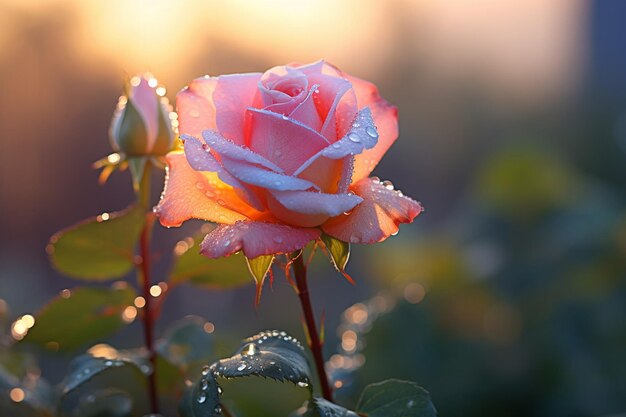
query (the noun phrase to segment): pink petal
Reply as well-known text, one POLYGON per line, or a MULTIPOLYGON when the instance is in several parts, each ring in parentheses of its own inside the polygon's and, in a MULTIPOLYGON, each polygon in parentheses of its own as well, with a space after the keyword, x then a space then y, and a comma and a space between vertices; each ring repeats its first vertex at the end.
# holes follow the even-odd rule
POLYGON ((319 229, 296 228, 281 224, 245 221, 247 222, 237 222, 231 225, 220 225, 206 236, 201 245, 201 254, 213 259, 230 255, 241 250, 247 258, 255 258, 262 255, 293 252, 302 248, 309 242, 316 239, 321 235, 319 229))
POLYGON ((147 139, 147 150, 150 151, 153 147, 156 139, 158 128, 158 99, 155 90, 151 87, 150 87, 147 79, 141 76, 139 85, 130 87, 129 98, 132 102, 143 120, 146 127, 147 139))
POLYGON ((268 189, 277 190, 305 190, 317 187, 316 185, 306 180, 296 177, 290 176, 272 171, 227 157, 222 156, 221 162, 226 170, 233 176, 244 183, 268 189))
POLYGON ((314 85, 309 91, 307 95, 294 110, 287 114, 290 118, 303 124, 318 132, 320 132, 322 128, 322 120, 317 110, 315 103, 314 95, 319 87, 319 85, 314 85))
POLYGON ((331 194, 343 193, 347 192, 350 182, 353 166, 351 162, 354 158, 351 156, 341 159, 331 159, 322 156, 318 158, 310 164, 298 174, 298 177, 309 181, 313 183, 318 187, 320 191, 331 194))
POLYGON ((204 173, 193 170, 182 151, 170 152, 166 157, 168 168, 164 190, 159 203, 154 210, 163 226, 179 226, 188 219, 195 218, 222 223, 231 223, 249 218, 257 218, 262 215, 242 201, 232 188, 221 181, 216 174, 204 173))
POLYGON ((309 77, 309 82, 320 85, 315 96, 315 101, 317 109, 321 117, 324 121, 321 131, 322 135, 331 142, 335 141, 337 137, 345 133, 347 126, 357 114, 357 109, 356 100, 354 94, 351 90, 351 85, 348 80, 325 74, 311 74, 309 77))
POLYGON ((353 181, 357 181, 368 176, 373 170, 393 143, 398 138, 398 123, 397 108, 389 103, 380 96, 377 88, 374 84, 346 74, 345 77, 351 82, 357 98, 358 108, 369 107, 380 136, 377 145, 372 149, 366 151, 356 157, 353 181))
POLYGON ((247 203, 258 210, 263 211, 264 205, 255 192, 232 175, 225 169, 221 162, 216 159, 211 153, 208 147, 195 138, 187 135, 183 135, 185 155, 190 166, 197 171, 213 172, 217 174, 220 180, 234 188, 237 193, 247 203))
POLYGON ((352 128, 345 136, 331 145, 326 147, 308 160, 294 172, 294 175, 299 175, 318 159, 322 157, 333 159, 341 159, 351 155, 357 155, 368 149, 375 147, 378 139, 378 133, 375 126, 369 108, 364 108, 359 113, 354 121, 352 128))
POLYGON ((261 77, 261 73, 250 73, 248 74, 235 74, 222 76, 218 77, 218 81, 213 96, 216 110, 216 122, 218 130, 223 136, 240 145, 244 144, 246 127, 245 122, 246 107, 254 106, 256 97, 258 93, 258 83, 261 77))
POLYGON ((352 209, 364 200, 355 194, 330 194, 311 191, 273 191, 272 194, 283 206, 290 210, 305 214, 324 214, 332 217, 343 213, 352 209))
POLYGON ((223 157, 227 157, 236 160, 253 164, 259 165, 275 172, 283 172, 283 170, 275 164, 258 154, 246 148, 232 142, 224 137, 219 133, 214 130, 206 130, 201 134, 207 144, 211 147, 214 152, 223 157))
POLYGON ((217 84, 217 78, 214 78, 206 76, 192 81, 189 86, 179 92, 176 98, 176 106, 178 115, 179 129, 180 134, 188 134, 196 137, 200 137, 203 130, 216 128, 216 119, 215 106, 213 100, 213 93, 217 84))
POLYGON ((251 128, 250 146, 253 151, 280 166, 286 173, 290 175, 312 156, 329 145, 329 142, 313 129, 283 115, 264 110, 249 108, 248 113, 250 114, 251 128))
POLYGON ((353 209, 348 215, 342 215, 332 218, 321 227, 326 233, 334 237, 347 242, 369 244, 379 242, 398 232, 400 223, 411 223, 423 210, 419 203, 404 195, 399 191, 394 191, 392 186, 381 182, 375 178, 365 178, 352 185, 352 190, 358 195, 362 197, 364 201, 353 209))

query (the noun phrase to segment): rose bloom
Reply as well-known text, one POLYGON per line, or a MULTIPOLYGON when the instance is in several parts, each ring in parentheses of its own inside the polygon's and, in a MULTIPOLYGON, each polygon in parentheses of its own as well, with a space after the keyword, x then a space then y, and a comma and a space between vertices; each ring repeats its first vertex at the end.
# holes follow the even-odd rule
POLYGON ((324 233, 346 242, 367 244, 378 242, 397 232, 399 224, 411 222, 422 210, 420 204, 394 189, 390 183, 368 176, 398 136, 397 109, 382 98, 373 84, 344 73, 328 63, 322 61, 307 65, 287 65, 273 68, 264 73, 238 74, 198 78, 178 93, 176 102, 184 150, 167 154, 168 172, 162 198, 155 210, 164 226, 176 226, 193 217, 221 224, 207 235, 201 246, 201 252, 212 259, 242 251, 249 258, 298 250, 324 233))

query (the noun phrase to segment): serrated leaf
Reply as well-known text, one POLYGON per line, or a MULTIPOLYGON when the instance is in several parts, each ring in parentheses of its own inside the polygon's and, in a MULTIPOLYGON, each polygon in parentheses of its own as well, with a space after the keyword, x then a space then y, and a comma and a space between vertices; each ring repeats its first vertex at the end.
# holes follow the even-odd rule
POLYGON ((247 377, 251 375, 274 379, 283 382, 287 380, 301 387, 311 388, 311 376, 304 348, 298 340, 281 331, 274 330, 262 332, 244 340, 241 346, 234 355, 229 358, 220 360, 211 366, 216 376, 223 376, 227 378, 247 377))
POLYGON ((221 415, 220 396, 221 389, 218 384, 212 372, 206 367, 202 372, 202 376, 186 393, 183 398, 182 403, 178 410, 183 417, 213 417, 221 415))
POLYGON ((323 233, 321 236, 321 238, 327 250, 332 263, 338 271, 344 271, 349 259, 350 253, 350 244, 323 233))
POLYGON ((169 278, 170 282, 177 284, 185 282, 195 285, 212 289, 217 288, 222 289, 238 287, 250 283, 249 274, 242 254, 238 254, 213 260, 208 259, 204 256, 200 255, 198 248, 203 236, 200 236, 195 239, 188 238, 178 243, 175 249, 175 259, 173 268, 169 278))
POLYGON ((145 214, 142 208, 138 206, 131 206, 125 210, 113 213, 106 213, 86 220, 59 232, 52 236, 47 249, 53 266, 62 273, 74 278, 96 281, 104 281, 120 277, 128 273, 134 266, 134 250, 145 221, 145 214))
POLYGON ((77 288, 64 293, 54 299, 35 315, 35 323, 23 340, 46 347, 52 346, 56 349, 67 350, 73 349, 93 341, 104 338, 128 323, 123 318, 122 314, 127 307, 131 306, 135 297, 135 290, 129 287, 121 288, 77 288))
POLYGON ((133 402, 129 395, 121 390, 113 389, 102 389, 87 393, 81 397, 72 414, 73 417, 130 417, 132 409, 133 402))
POLYGON ((360 417, 355 412, 333 403, 323 398, 315 397, 309 402, 306 412, 299 414, 304 417, 360 417))
POLYGON ((259 304, 261 296, 263 284, 268 273, 274 260, 274 255, 264 255, 254 258, 245 258, 247 263, 250 274, 252 275, 256 283, 256 295, 255 300, 257 305, 259 304))
POLYGON ((211 356, 213 348, 213 338, 205 329, 207 321, 200 317, 196 316, 188 316, 174 323, 165 333, 164 337, 158 341, 156 349, 162 358, 179 368, 186 371, 195 364, 204 363, 211 356))
POLYGON ((371 384, 366 387, 362 393, 356 410, 366 414, 370 417, 437 417, 437 412, 432 402, 428 392, 413 382, 392 379, 377 383, 371 384))

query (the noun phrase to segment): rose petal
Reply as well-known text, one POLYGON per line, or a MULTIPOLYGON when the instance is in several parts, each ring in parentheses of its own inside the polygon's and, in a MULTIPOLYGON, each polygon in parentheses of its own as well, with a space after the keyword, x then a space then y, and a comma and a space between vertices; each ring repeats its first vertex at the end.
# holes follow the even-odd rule
POLYGON ((255 152, 280 166, 286 173, 290 175, 312 156, 329 145, 329 142, 313 129, 301 123, 286 116, 264 110, 249 108, 248 113, 250 114, 251 128, 250 147, 255 152))
POLYGON ((179 129, 180 134, 188 134, 200 138, 203 130, 216 128, 216 119, 215 106, 213 100, 213 93, 217 84, 217 78, 205 76, 194 80, 184 89, 179 92, 176 97, 176 106, 178 115, 179 129))
POLYGON ((331 159, 339 159, 344 158, 350 155, 358 155, 366 149, 372 148, 376 145, 378 138, 378 133, 375 126, 369 109, 365 108, 360 111, 353 124, 352 130, 340 140, 325 148, 317 154, 313 156, 295 171, 293 175, 299 175, 320 157, 325 157, 331 159))
POLYGON ((146 128, 147 140, 147 150, 151 151, 155 143, 158 129, 158 100, 154 89, 150 87, 147 79, 141 76, 140 83, 136 86, 131 86, 129 93, 129 98, 133 103, 144 122, 146 128))
POLYGON ((217 128, 222 135, 237 144, 243 145, 245 140, 245 122, 246 108, 254 106, 256 97, 258 93, 258 82, 263 74, 257 73, 250 73, 248 74, 238 74, 226 75, 218 77, 218 81, 213 96, 216 109, 216 120, 217 128))
POLYGON ((306 180, 291 176, 286 175, 265 169, 260 167, 222 156, 221 162, 226 170, 236 178, 244 183, 272 190, 298 190, 317 189, 316 185, 306 180))
POLYGON ((368 176, 378 164, 390 147, 398 137, 398 115, 397 108, 389 103, 381 97, 376 86, 374 84, 346 74, 344 75, 352 84, 356 96, 359 109, 366 107, 371 108, 372 116, 380 134, 377 145, 372 149, 366 151, 356 157, 355 162, 355 168, 353 176, 353 181, 357 181, 368 176))
POLYGON ((198 171, 215 172, 221 181, 235 188, 235 190, 242 198, 247 203, 258 210, 263 211, 264 205, 254 191, 240 181, 227 171, 225 167, 210 152, 208 146, 203 144, 197 139, 187 135, 183 135, 185 154, 190 165, 194 170, 198 171))
POLYGON ((377 178, 364 178, 351 187, 354 192, 363 198, 363 202, 354 208, 349 215, 341 215, 330 219, 322 227, 323 231, 334 237, 347 242, 369 244, 382 241, 399 230, 399 223, 409 223, 424 210, 419 203, 404 195, 399 191, 394 191, 392 186, 381 183, 377 178))
POLYGON ((299 122, 309 127, 317 132, 320 132, 322 128, 322 120, 316 108, 314 96, 318 90, 319 86, 316 84, 311 88, 306 96, 298 106, 294 110, 287 114, 290 118, 299 122))
POLYGON ((321 214, 332 217, 336 216, 352 209, 364 200, 355 194, 330 194, 311 191, 272 191, 271 193, 281 205, 290 210, 304 214, 321 214))
POLYGON ((245 222, 238 222, 232 225, 220 225, 206 236, 201 245, 201 253, 210 258, 217 258, 230 255, 241 250, 247 258, 255 258, 262 255, 293 252, 302 248, 309 242, 316 239, 321 235, 319 229, 296 228, 279 224, 247 221, 245 222))
POLYGON ((275 164, 249 149, 245 148, 230 141, 214 130, 206 130, 201 134, 205 141, 218 155, 240 161, 259 165, 275 172, 283 172, 283 170, 275 164))
POLYGON ((356 115, 357 111, 356 99, 351 90, 351 83, 345 79, 323 74, 310 74, 308 80, 312 83, 320 85, 315 96, 315 101, 317 109, 321 117, 324 121, 321 131, 322 135, 331 142, 334 142, 339 135, 345 133, 346 123, 349 124, 356 115))
POLYGON ((198 172, 191 168, 183 152, 177 151, 169 153, 166 157, 168 168, 164 190, 159 203, 155 209, 162 225, 169 227, 178 226, 188 219, 195 218, 222 223, 231 223, 249 218, 259 218, 261 214, 242 201, 232 188, 221 181, 216 174, 198 172))

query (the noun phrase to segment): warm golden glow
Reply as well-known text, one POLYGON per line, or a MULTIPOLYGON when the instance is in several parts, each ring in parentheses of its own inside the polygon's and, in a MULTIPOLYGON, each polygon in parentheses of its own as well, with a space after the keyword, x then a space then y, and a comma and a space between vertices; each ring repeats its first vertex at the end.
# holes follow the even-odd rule
POLYGON ((341 345, 343 349, 347 352, 352 352, 356 350, 357 344, 357 335, 354 331, 350 330, 348 330, 343 333, 341 337, 341 345))
POLYGON ((146 302, 145 298, 141 296, 137 296, 134 301, 134 305, 138 308, 142 308, 145 306, 146 302))
POLYGON ((213 323, 209 322, 206 322, 203 327, 204 331, 209 334, 214 332, 215 331, 215 327, 213 323))
POLYGON ((137 309, 133 306, 127 306, 123 311, 121 316, 123 321, 127 323, 130 323, 134 321, 138 313, 137 314, 137 309))
POLYGON ((155 297, 159 297, 160 296, 162 292, 162 288, 158 285, 152 285, 149 291, 151 296, 155 297))
POLYGON ((22 402, 25 398, 25 392, 20 388, 15 388, 11 389, 9 395, 12 401, 17 402, 17 403, 22 402))
POLYGON ((94 357, 109 359, 116 359, 118 356, 118 351, 110 345, 106 344, 96 344, 86 351, 94 357))

